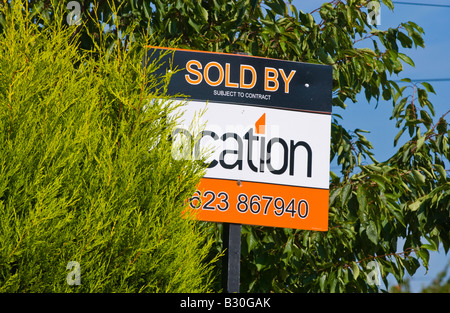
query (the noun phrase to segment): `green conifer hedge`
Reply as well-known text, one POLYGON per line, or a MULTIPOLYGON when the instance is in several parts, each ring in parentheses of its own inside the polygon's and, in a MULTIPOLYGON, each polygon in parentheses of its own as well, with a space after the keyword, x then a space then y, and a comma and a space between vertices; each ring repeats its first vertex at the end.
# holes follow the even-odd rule
POLYGON ((176 114, 171 114, 179 105, 157 92, 164 90, 164 80, 159 80, 151 75, 157 64, 142 67, 142 46, 122 46, 120 42, 111 48, 99 46, 89 51, 82 51, 73 43, 74 26, 69 27, 62 18, 52 25, 35 24, 28 10, 17 3, 11 10, 2 12, 7 26, 0 36, 0 292, 204 292, 210 289, 211 263, 205 262, 211 243, 204 228, 192 220, 179 218, 204 171, 201 165, 188 160, 174 160, 171 156, 170 132, 177 122, 176 114))

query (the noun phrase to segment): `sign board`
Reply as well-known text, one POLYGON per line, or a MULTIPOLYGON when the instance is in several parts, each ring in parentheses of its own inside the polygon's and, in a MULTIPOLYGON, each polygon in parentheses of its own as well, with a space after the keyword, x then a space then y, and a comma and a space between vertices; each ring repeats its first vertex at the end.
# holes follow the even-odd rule
MULTIPOLYGON (((208 168, 190 202, 191 209, 196 210, 199 220, 325 231, 328 226, 332 69, 328 66, 239 55, 172 49, 163 58, 164 65, 158 70, 160 75, 171 69, 179 69, 172 76, 166 92, 171 95, 187 95, 189 102, 184 108, 179 127, 173 131, 174 144, 184 145, 181 150, 186 151, 183 157, 198 158, 205 149, 211 152, 207 161, 208 168), (204 127, 198 135, 192 129, 192 120, 204 127), (197 116, 203 110, 204 115, 197 116)), ((156 59, 168 49, 155 47, 148 50, 149 59, 156 59)))

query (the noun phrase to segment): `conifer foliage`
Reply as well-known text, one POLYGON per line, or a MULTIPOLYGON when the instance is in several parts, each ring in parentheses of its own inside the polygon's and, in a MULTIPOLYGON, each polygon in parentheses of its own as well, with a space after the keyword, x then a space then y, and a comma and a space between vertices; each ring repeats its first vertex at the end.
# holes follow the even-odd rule
POLYGON ((177 120, 172 112, 177 106, 158 92, 164 88, 165 79, 157 79, 151 75, 157 63, 142 67, 142 53, 136 53, 137 45, 107 50, 102 42, 88 51, 80 50, 72 29, 62 20, 65 16, 54 11, 55 22, 44 24, 33 23, 33 16, 23 3, 18 1, 2 11, 4 29, 0 41, 0 292, 200 292, 209 290, 210 263, 204 261, 210 246, 203 228, 188 218, 180 218, 186 199, 192 194, 203 172, 201 166, 181 160, 177 161, 171 157, 170 133, 177 120))

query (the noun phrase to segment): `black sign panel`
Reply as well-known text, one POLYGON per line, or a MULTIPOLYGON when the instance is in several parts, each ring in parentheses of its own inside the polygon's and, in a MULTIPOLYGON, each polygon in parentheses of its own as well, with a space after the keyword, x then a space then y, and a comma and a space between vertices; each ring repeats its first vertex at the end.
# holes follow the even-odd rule
POLYGON ((164 63, 154 74, 163 75, 169 70, 178 70, 171 77, 166 94, 173 95, 183 94, 193 100, 209 101, 232 104, 240 104, 296 110, 327 114, 331 113, 332 75, 332 66, 286 61, 235 54, 216 53, 152 47, 147 51, 147 62, 151 63, 165 54, 160 61, 164 63))

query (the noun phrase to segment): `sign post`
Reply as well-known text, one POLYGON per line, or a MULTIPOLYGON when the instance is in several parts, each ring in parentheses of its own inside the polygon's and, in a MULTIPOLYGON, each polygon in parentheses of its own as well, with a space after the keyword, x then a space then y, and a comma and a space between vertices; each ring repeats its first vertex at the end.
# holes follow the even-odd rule
POLYGON ((228 276, 224 291, 237 292, 235 273, 239 274, 239 264, 233 256, 240 254, 240 224, 257 225, 323 231, 328 229, 329 174, 330 152, 332 75, 332 66, 278 60, 242 55, 150 47, 147 56, 150 60, 159 58, 162 52, 170 51, 161 60, 164 64, 154 74, 164 75, 168 70, 178 69, 171 77, 167 90, 168 95, 186 95, 180 100, 189 100, 181 115, 180 126, 172 132, 174 143, 174 157, 181 146, 184 152, 181 157, 200 160, 204 150, 213 151, 206 161, 207 170, 190 202, 190 207, 196 211, 198 220, 224 223, 224 243, 228 252, 224 269, 228 276), (205 127, 196 132, 192 128, 192 120, 205 127), (205 113, 198 118, 198 113, 206 109, 205 113))
POLYGON ((239 293, 240 279, 240 264, 241 242, 241 224, 237 224, 223 223, 223 232, 222 236, 225 250, 225 255, 223 259, 222 274, 222 283, 223 291, 229 293, 239 293))

